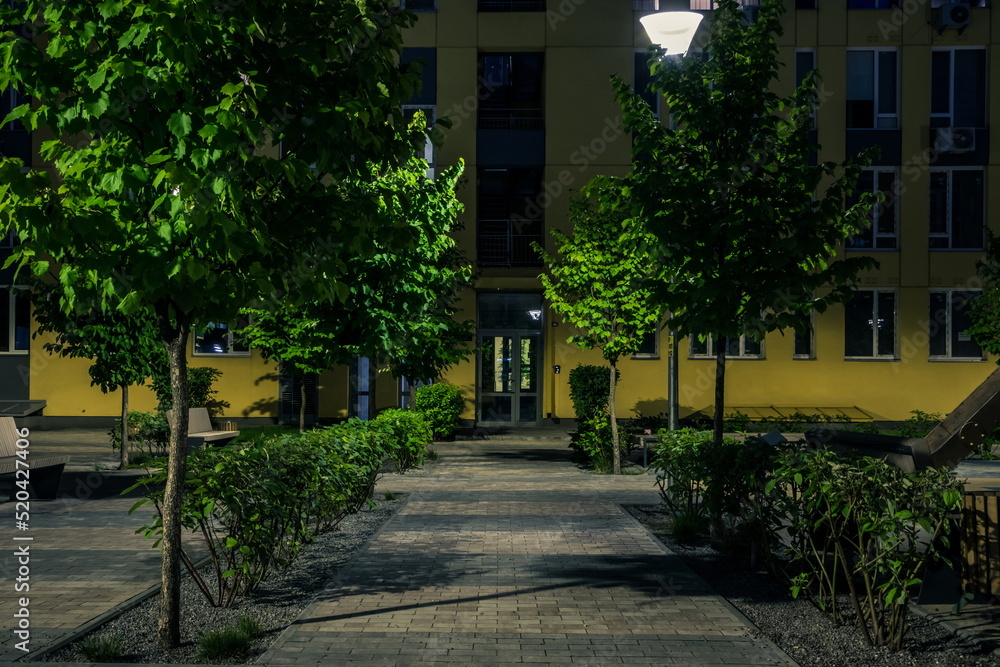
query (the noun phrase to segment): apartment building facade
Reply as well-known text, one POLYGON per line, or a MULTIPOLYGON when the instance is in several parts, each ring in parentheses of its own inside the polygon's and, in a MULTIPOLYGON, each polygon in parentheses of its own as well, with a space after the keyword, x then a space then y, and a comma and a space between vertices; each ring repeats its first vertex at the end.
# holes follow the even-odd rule
MULTIPOLYGON (((715 346, 725 345, 729 355, 727 409, 762 415, 789 412, 844 414, 853 418, 904 419, 911 410, 946 413, 995 368, 968 335, 965 302, 980 289, 974 263, 983 256, 987 227, 996 230, 1000 190, 991 128, 1000 115, 995 85, 1000 14, 982 0, 947 3, 937 0, 788 0, 779 45, 784 66, 777 86, 786 93, 814 67, 823 77, 815 127, 820 159, 839 161, 873 144, 882 150, 862 179, 863 187, 888 193, 868 232, 848 242, 840 255, 874 255, 881 267, 864 275, 852 302, 815 317, 811 335, 772 333, 764 340, 680 340, 677 345, 681 415, 709 409, 713 401, 715 346)), ((427 152, 435 168, 465 160, 464 211, 458 241, 480 270, 476 287, 464 295, 462 316, 477 321, 475 358, 448 371, 443 379, 461 386, 469 400, 466 418, 484 426, 530 426, 572 416, 568 372, 579 363, 603 363, 597 352, 582 352, 565 341, 574 331, 547 307, 537 276, 543 266, 531 246, 536 241, 554 251, 550 229, 567 230, 570 195, 598 174, 624 175, 630 166, 631 140, 623 131, 609 80, 615 73, 642 90, 648 80, 645 35, 638 18, 653 11, 710 10, 710 0, 402 0, 420 18, 405 36, 404 60, 424 60, 423 89, 410 103, 433 117, 452 120, 443 145, 427 152)), ((114 415, 117 400, 89 386, 85 361, 51 359, 31 337, 27 301, 15 295, 0 305, 0 377, 6 378, 0 400, 43 400, 46 416, 114 415)), ((192 341, 191 362, 223 370, 218 386, 231 418, 265 418, 296 413, 297 382, 240 344, 237 327, 217 322, 192 341)), ((404 402, 408 387, 363 360, 307 380, 309 413, 324 419, 363 415, 404 402)), ((649 337, 640 352, 621 363, 618 414, 654 414, 666 411, 668 338, 665 331, 649 337)), ((23 129, 5 127, 0 134, 0 151, 30 151, 23 129)), ((139 391, 137 408, 151 407, 152 398, 139 391)))

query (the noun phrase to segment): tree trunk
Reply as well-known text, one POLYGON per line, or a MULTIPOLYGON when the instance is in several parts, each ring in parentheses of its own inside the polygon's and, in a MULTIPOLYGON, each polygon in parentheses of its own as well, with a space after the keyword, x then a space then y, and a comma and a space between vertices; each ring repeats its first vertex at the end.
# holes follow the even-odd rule
POLYGON ((414 382, 408 379, 409 403, 409 409, 416 410, 416 405, 415 398, 416 390, 414 382))
POLYGON ((183 314, 175 314, 177 321, 172 323, 165 314, 160 317, 161 333, 168 355, 173 404, 169 422, 170 430, 166 484, 161 508, 163 525, 161 575, 162 586, 157 631, 160 648, 177 648, 180 644, 180 591, 181 535, 180 510, 186 471, 187 439, 189 416, 189 397, 186 367, 186 350, 190 329, 190 322, 183 314))
POLYGON ((129 389, 128 385, 124 384, 120 386, 122 399, 121 408, 121 430, 120 469, 124 470, 129 464, 130 449, 128 425, 129 389))
POLYGON ((610 382, 608 406, 612 441, 613 463, 613 474, 617 475, 621 474, 620 455, 620 447, 618 433, 618 427, 616 417, 616 360, 610 360, 610 382))
POLYGON ((723 436, 724 408, 725 384, 726 360, 726 349, 723 337, 721 346, 718 338, 712 338, 717 347, 716 358, 715 406, 714 413, 714 433, 713 437, 714 441, 717 445, 721 445, 723 436))
POLYGON ((300 396, 299 432, 303 434, 305 429, 306 407, 306 400, 307 396, 306 385, 306 373, 301 373, 300 396))

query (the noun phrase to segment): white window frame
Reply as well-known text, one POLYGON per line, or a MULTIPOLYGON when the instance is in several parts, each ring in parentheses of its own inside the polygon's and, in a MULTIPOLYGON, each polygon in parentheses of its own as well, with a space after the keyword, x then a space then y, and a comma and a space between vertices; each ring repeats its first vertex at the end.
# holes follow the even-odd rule
MULTIPOLYGON (((697 337, 696 333, 689 335, 689 359, 716 359, 715 341, 711 335, 706 336, 705 343, 706 351, 703 353, 695 353, 693 342, 697 337)), ((739 355, 726 355, 726 359, 755 360, 764 360, 766 357, 765 340, 759 341, 760 349, 759 354, 746 354, 746 346, 747 334, 739 336, 739 355)))
POLYGON ((947 211, 946 218, 946 231, 939 233, 929 233, 928 239, 935 238, 945 238, 948 242, 947 247, 935 248, 928 247, 930 252, 963 251, 981 252, 985 247, 986 239, 986 227, 988 219, 986 208, 987 187, 986 174, 984 166, 952 166, 950 167, 933 167, 929 170, 931 174, 938 173, 947 173, 948 177, 945 195, 947 211), (983 173, 983 189, 982 194, 983 200, 982 241, 979 247, 973 248, 954 248, 952 244, 954 225, 953 194, 953 174, 958 171, 978 171, 983 173))
POLYGON ((192 332, 192 356, 197 357, 236 358, 246 358, 251 356, 251 351, 248 345, 248 350, 233 350, 235 332, 242 329, 238 328, 229 327, 227 322, 209 322, 198 327, 192 332), (197 339, 199 333, 212 324, 226 324, 228 331, 226 338, 227 343, 225 352, 204 352, 198 351, 197 339))
POLYGON ((893 190, 885 194, 893 201, 893 226, 894 232, 890 234, 880 234, 878 230, 879 226, 879 218, 882 213, 882 205, 877 205, 872 208, 871 230, 872 236, 872 246, 867 248, 863 247, 852 247, 848 241, 847 250, 896 252, 900 250, 899 216, 898 195, 900 187, 900 175, 898 167, 869 167, 862 171, 872 173, 872 189, 868 192, 877 193, 881 192, 879 185, 879 176, 885 173, 891 173, 893 177, 893 190), (879 247, 878 242, 879 238, 894 238, 896 244, 892 247, 879 247))
MULTIPOLYGON (((898 360, 899 339, 898 319, 899 303, 899 296, 897 290, 893 288, 869 288, 865 289, 858 289, 857 292, 873 292, 872 331, 872 356, 849 356, 845 354, 845 360, 870 360, 893 361, 898 360), (878 354, 878 329, 877 322, 887 319, 878 310, 878 296, 883 293, 889 293, 893 295, 892 327, 893 331, 893 350, 891 354, 878 354)), ((847 331, 847 314, 845 305, 845 338, 847 331)))
POLYGON ((934 355, 928 351, 928 361, 937 361, 980 362, 987 360, 985 354, 982 350, 979 356, 975 357, 955 356, 952 349, 954 321, 951 306, 953 293, 982 293, 982 289, 958 288, 946 288, 940 289, 936 288, 928 290, 928 300, 929 326, 943 326, 947 352, 943 355, 934 355), (942 294, 946 295, 947 308, 944 322, 942 322, 930 312, 931 294, 942 294))
MULTIPOLYGON (((885 130, 899 129, 900 123, 900 73, 901 61, 899 49, 894 47, 879 47, 875 48, 848 48, 846 52, 870 52, 874 53, 873 62, 873 103, 874 107, 873 118, 873 126, 869 128, 852 127, 848 130, 862 130, 866 129, 885 130), (880 113, 879 84, 880 69, 879 65, 880 53, 895 53, 895 83, 894 92, 896 113, 880 113), (892 125, 880 125, 880 119, 892 119, 892 125)), ((850 69, 846 68, 848 81, 850 77, 850 69)))
POLYGON ((809 323, 809 352, 804 354, 796 353, 795 348, 796 339, 799 335, 798 331, 793 330, 793 354, 792 356, 793 360, 816 360, 816 342, 815 311, 810 311, 806 316, 809 323))
MULTIPOLYGON (((14 285, 12 290, 10 285, 0 285, 0 298, 4 298, 8 300, 8 318, 7 322, 0 322, 0 327, 4 327, 7 340, 14 348, 16 345, 16 292, 13 290, 22 290, 26 298, 28 294, 28 287, 21 285, 14 285)), ((29 309, 29 319, 28 324, 29 334, 28 347, 21 349, 14 349, 6 351, 0 350, 0 356, 22 356, 30 354, 30 340, 31 318, 29 309)))
POLYGON ((663 330, 657 325, 656 331, 652 332, 654 343, 654 350, 652 353, 644 352, 637 352, 631 356, 631 359, 638 360, 656 360, 660 358, 660 338, 663 330))
MULTIPOLYGON (((956 126, 954 121, 955 109, 955 51, 982 51, 987 55, 984 63, 985 67, 989 68, 989 54, 985 46, 961 46, 959 47, 932 47, 932 54, 938 52, 944 52, 949 54, 949 62, 948 101, 949 111, 945 113, 930 113, 931 126, 935 128, 950 128, 956 126), (933 119, 946 119, 946 124, 934 124, 933 119)), ((985 87, 989 85, 988 73, 984 70, 983 74, 985 87)), ((988 109, 983 117, 988 119, 988 109)))

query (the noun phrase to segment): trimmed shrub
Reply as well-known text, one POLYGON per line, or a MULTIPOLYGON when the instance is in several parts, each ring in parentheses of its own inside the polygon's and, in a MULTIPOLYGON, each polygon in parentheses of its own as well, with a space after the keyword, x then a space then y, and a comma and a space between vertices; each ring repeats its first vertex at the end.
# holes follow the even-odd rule
MULTIPOLYGON (((609 382, 610 368, 606 366, 586 365, 578 365, 569 372, 570 395, 578 424, 588 422, 595 417, 606 413, 610 389, 609 382)), ((620 379, 620 372, 615 379, 620 379)))
POLYGON ((465 400, 460 389, 455 385, 448 383, 435 383, 418 388, 415 393, 415 409, 422 413, 425 419, 431 426, 434 438, 439 439, 452 437, 459 418, 465 407, 465 400))
POLYGON ((610 425, 610 421, 606 415, 597 415, 582 424, 573 442, 574 446, 583 452, 587 457, 594 471, 601 474, 608 474, 612 472, 614 457, 610 425))
MULTIPOLYGON (((169 438, 169 427, 165 414, 158 412, 150 412, 130 411, 127 418, 130 431, 130 448, 133 453, 143 452, 150 456, 155 456, 166 452, 169 438)), ((120 421, 116 420, 109 433, 113 448, 118 450, 121 446, 121 426, 120 421)))
POLYGON ((426 459, 428 446, 432 443, 433 437, 432 428, 421 412, 393 408, 381 411, 374 420, 375 424, 382 426, 393 441, 393 452, 392 456, 398 471, 403 472, 422 463, 426 459))

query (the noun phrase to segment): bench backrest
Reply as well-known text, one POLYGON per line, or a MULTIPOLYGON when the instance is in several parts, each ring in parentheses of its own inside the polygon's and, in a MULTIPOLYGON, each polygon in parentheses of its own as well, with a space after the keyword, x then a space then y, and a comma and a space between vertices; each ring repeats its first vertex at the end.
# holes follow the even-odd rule
POLYGON ((189 412, 189 420, 188 433, 199 433, 214 430, 207 408, 191 408, 189 412))
POLYGON ((0 458, 5 457, 11 457, 16 455, 16 440, 19 438, 13 417, 5 416, 0 418, 0 458))

